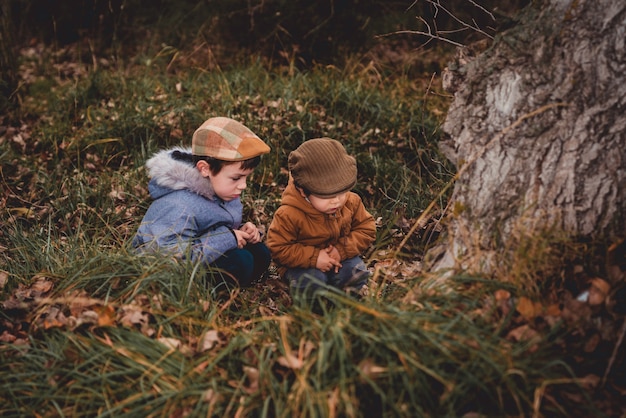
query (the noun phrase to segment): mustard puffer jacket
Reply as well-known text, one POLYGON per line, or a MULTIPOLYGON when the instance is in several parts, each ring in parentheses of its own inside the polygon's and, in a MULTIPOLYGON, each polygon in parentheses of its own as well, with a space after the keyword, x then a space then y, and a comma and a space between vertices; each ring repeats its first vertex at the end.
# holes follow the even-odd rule
POLYGON ((281 205, 275 213, 269 228, 266 242, 281 277, 288 268, 314 268, 320 251, 330 245, 336 246, 343 260, 360 255, 373 243, 376 237, 376 227, 374 218, 366 209, 359 195, 349 191, 346 203, 337 213, 330 215, 319 212, 304 198, 300 195, 291 178, 282 196, 281 205))

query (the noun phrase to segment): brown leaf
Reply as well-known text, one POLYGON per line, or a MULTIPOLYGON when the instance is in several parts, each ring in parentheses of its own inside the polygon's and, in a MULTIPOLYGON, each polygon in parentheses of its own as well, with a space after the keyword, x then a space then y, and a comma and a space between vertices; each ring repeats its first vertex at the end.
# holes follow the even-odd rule
POLYGON ((299 358, 292 353, 288 353, 284 356, 281 356, 277 358, 277 362, 281 365, 287 368, 294 369, 300 369, 303 365, 304 364, 303 360, 299 358))
POLYGON ((561 314, 561 309, 559 304, 555 303, 546 307, 544 311, 544 314, 550 316, 560 316, 561 314))
POLYGON ((531 301, 529 298, 524 297, 520 297, 516 305, 516 309, 525 319, 530 320, 534 318, 539 315, 542 311, 542 306, 540 303, 531 301))
POLYGON ((220 342, 219 333, 215 330, 208 330, 203 336, 198 346, 198 352, 204 352, 209 350, 213 348, 216 344, 220 342))
POLYGON ((49 306, 44 313, 45 317, 43 321, 43 325, 44 329, 57 328, 61 328, 66 327, 73 328, 76 322, 75 318, 71 317, 67 317, 57 306, 49 306))
POLYGON ((372 359, 368 358, 361 361, 358 366, 360 370, 361 374, 369 379, 376 379, 379 375, 383 374, 388 371, 388 368, 376 365, 372 359))
POLYGON ((157 338, 157 342, 158 341, 164 345, 171 349, 176 350, 180 348, 182 344, 181 341, 175 338, 164 337, 161 337, 157 338))
MULTIPOLYGON (((63 300, 69 303, 69 308, 72 315, 78 317, 83 311, 88 310, 92 310, 92 308, 103 302, 98 299, 94 299, 87 297, 86 292, 82 291, 84 292, 70 294, 63 300)), ((61 299, 57 299, 56 301, 61 301, 61 299)))
POLYGON ((511 298, 511 293, 508 291, 501 289, 499 289, 494 292, 495 299, 499 302, 503 301, 507 301, 511 298))
POLYGON ((15 335, 11 334, 7 331, 6 330, 1 334, 0 335, 0 342, 10 343, 14 342, 17 338, 15 335))
POLYGON ((606 281, 600 278, 595 278, 591 280, 591 285, 589 289, 588 303, 593 306, 600 305, 604 303, 609 293, 611 288, 610 284, 606 281))
POLYGON ((7 284, 9 275, 7 275, 9 274, 5 271, 0 270, 0 289, 3 289, 6 284, 7 284))
POLYGON ((98 313, 92 310, 85 310, 78 315, 76 321, 76 326, 81 326, 79 325, 87 324, 94 325, 98 323, 98 313))
POLYGON ((243 371, 246 376, 248 385, 242 389, 247 393, 250 394, 257 392, 259 388, 259 372, 257 368, 249 366, 243 366, 243 371))
POLYGON ((204 402, 208 402, 212 404, 222 400, 223 396, 220 394, 216 392, 211 388, 209 388, 209 389, 205 391, 203 396, 202 399, 204 402))
POLYGON ((511 292, 501 289, 499 289, 494 292, 494 296, 498 307, 501 310, 503 315, 506 316, 508 315, 511 309, 511 292))
POLYGON ((594 333, 587 341, 584 345, 584 351, 588 353, 595 351, 597 347, 601 340, 600 334, 596 333, 594 333))
POLYGON ((92 309, 98 314, 98 319, 97 323, 99 327, 110 326, 114 326, 116 322, 115 323, 116 317, 116 312, 114 307, 110 305, 105 305, 103 306, 96 306, 92 309))
POLYGON ((21 285, 15 293, 18 298, 25 299, 32 299, 42 297, 51 291, 54 286, 54 282, 50 279, 44 276, 38 275, 33 277, 33 283, 27 287, 21 285))
POLYGON ((120 317, 120 321, 123 325, 127 326, 142 325, 148 322, 148 315, 144 313, 142 309, 136 306, 131 305, 127 305, 122 307, 122 316, 120 317))
POLYGON ((566 323, 570 324, 588 320, 591 315, 591 310, 590 306, 586 303, 570 297, 565 299, 562 311, 561 316, 566 323))
POLYGON ((527 324, 525 324, 510 331, 507 335, 507 339, 518 342, 526 342, 526 341, 534 343, 531 347, 529 351, 533 351, 538 348, 537 344, 541 338, 538 332, 533 329, 527 324))
POLYGON ((2 302, 1 305, 5 310, 21 310, 25 311, 28 310, 31 304, 23 300, 25 298, 17 296, 20 289, 19 289, 8 299, 2 302))
POLYGON ((131 305, 126 305, 121 308, 121 316, 119 317, 119 321, 122 325, 126 326, 135 327, 139 328, 143 334, 147 336, 151 336, 155 334, 155 330, 149 326, 150 315, 148 313, 144 312, 142 308, 134 304, 129 304, 131 305))

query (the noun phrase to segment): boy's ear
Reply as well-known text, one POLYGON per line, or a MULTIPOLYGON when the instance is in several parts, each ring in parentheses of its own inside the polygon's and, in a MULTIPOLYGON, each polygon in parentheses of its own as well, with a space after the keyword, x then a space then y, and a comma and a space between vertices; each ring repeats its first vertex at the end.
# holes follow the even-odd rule
POLYGON ((200 173, 203 177, 208 177, 210 174, 210 168, 208 162, 207 162, 203 160, 199 160, 196 164, 196 168, 200 173))

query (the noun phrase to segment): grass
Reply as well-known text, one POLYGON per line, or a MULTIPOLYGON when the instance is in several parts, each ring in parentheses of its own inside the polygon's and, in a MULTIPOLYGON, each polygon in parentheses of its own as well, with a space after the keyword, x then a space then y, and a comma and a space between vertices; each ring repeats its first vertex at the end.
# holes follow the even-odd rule
MULTIPOLYGON (((373 67, 352 62, 343 69, 319 66, 304 72, 291 68, 270 68, 255 59, 243 66, 208 71, 178 64, 172 72, 172 50, 121 65, 112 64, 61 78, 53 67, 23 57, 23 65, 32 70, 18 118, 25 123, 0 141, 3 187, 0 240, 0 277, 4 277, 0 318, 0 415, 5 416, 304 416, 308 417, 415 416, 566 416, 574 409, 582 415, 596 413, 572 367, 563 359, 560 343, 564 330, 555 325, 537 339, 511 339, 507 332, 521 324, 515 314, 498 309, 498 291, 518 292, 513 284, 458 274, 443 283, 425 273, 397 273, 384 257, 393 253, 417 217, 434 201, 433 218, 442 215, 448 196, 439 194, 455 173, 437 149, 440 120, 435 115, 445 111, 445 99, 416 87, 416 82, 402 73, 382 74, 373 67), (357 302, 338 294, 327 295, 336 306, 321 316, 293 305, 284 285, 272 274, 268 281, 251 289, 236 290, 227 298, 216 296, 203 279, 208 272, 198 266, 132 253, 128 244, 149 203, 144 162, 155 150, 188 142, 192 132, 207 116, 226 115, 239 119, 266 140, 272 149, 254 174, 244 199, 246 216, 267 227, 280 201, 288 153, 305 139, 326 135, 342 141, 359 162, 359 180, 356 189, 379 222, 377 243, 369 252, 375 273, 369 296, 357 302)), ((419 262, 429 244, 418 233, 400 255, 405 263, 419 262)), ((543 252, 541 242, 528 247, 531 257, 543 252)))
MULTIPOLYGON (((149 326, 155 335, 140 331, 138 326, 78 326, 71 330, 60 327, 32 329, 27 345, 7 345, 1 352, 6 372, 4 415, 122 416, 183 414, 229 416, 240 414, 247 416, 455 416, 474 411, 489 415, 520 414, 531 409, 533 388, 546 379, 570 373, 566 365, 541 351, 530 353, 524 344, 507 344, 492 326, 488 326, 460 310, 457 305, 462 303, 469 311, 480 306, 480 300, 474 293, 456 294, 439 306, 432 300, 424 300, 420 308, 412 308, 387 300, 356 303, 336 296, 337 308, 320 317, 298 308, 271 315, 258 315, 257 308, 242 306, 240 311, 222 311, 222 306, 214 304, 204 311, 190 301, 178 305, 163 285, 159 293, 165 302, 162 306, 144 306, 142 312, 149 312, 149 326), (207 331, 218 331, 215 346, 200 352, 198 339, 207 331), (186 346, 186 350, 172 348, 166 337, 186 346)), ((114 300, 109 304, 120 309, 114 300)))

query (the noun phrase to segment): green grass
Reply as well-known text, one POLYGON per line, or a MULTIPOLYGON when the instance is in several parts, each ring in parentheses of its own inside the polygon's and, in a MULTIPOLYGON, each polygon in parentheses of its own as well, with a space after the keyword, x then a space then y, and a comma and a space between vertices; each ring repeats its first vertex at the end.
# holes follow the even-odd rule
MULTIPOLYGON (((513 286, 475 277, 455 276, 444 284, 426 274, 396 275, 384 268, 376 270, 369 296, 358 302, 336 294, 328 295, 336 307, 321 316, 293 305, 285 287, 273 274, 266 283, 225 296, 214 294, 203 279, 208 272, 194 265, 132 253, 128 244, 149 203, 144 162, 154 152, 165 147, 189 143, 192 131, 209 116, 224 115, 241 120, 268 142, 272 149, 254 174, 244 199, 246 216, 267 227, 287 181, 286 166, 288 153, 306 139, 325 135, 342 141, 359 162, 359 182, 355 189, 379 221, 377 244, 367 253, 376 261, 393 252, 414 220, 434 201, 431 217, 441 216, 449 196, 440 194, 455 173, 437 149, 440 122, 432 110, 445 111, 445 102, 416 89, 415 82, 401 73, 382 76, 371 67, 355 63, 343 69, 319 66, 303 72, 292 68, 270 68, 255 59, 246 65, 210 71, 192 67, 168 71, 172 55, 166 52, 122 66, 101 67, 76 78, 57 79, 46 66, 39 67, 21 109, 23 145, 7 136, 1 142, 3 205, 0 215, 0 272, 8 278, 0 291, 4 303, 0 314, 0 415, 5 416, 333 416, 436 417, 476 413, 482 416, 566 416, 571 409, 592 413, 592 405, 575 402, 581 391, 557 343, 562 331, 558 326, 543 335, 542 343, 507 339, 507 331, 516 325, 515 319, 498 311, 493 295, 501 288, 515 293, 513 286), (550 382, 559 382, 573 398, 552 393, 550 382)), ((416 238, 401 255, 405 261, 419 261, 429 244, 416 238)))
MULTIPOLYGON (((335 296, 336 308, 320 317, 298 307, 273 315, 259 315, 256 307, 242 305, 239 311, 226 309, 216 302, 205 310, 190 301, 179 305, 165 286, 158 286, 164 303, 158 306, 144 306, 143 311, 150 319, 147 326, 154 334, 127 326, 78 326, 71 330, 63 327, 31 329, 27 345, 5 345, 0 352, 5 372, 3 415, 127 416, 176 415, 184 412, 201 415, 232 416, 238 411, 246 416, 456 416, 468 412, 481 412, 489 416, 518 415, 532 410, 533 390, 541 381, 570 373, 566 364, 544 350, 530 352, 525 344, 509 344, 497 334, 497 330, 457 308, 462 305, 469 311, 480 306, 481 295, 471 292, 436 301, 431 298, 421 299, 419 307, 404 306, 393 300, 370 300, 359 303, 335 296), (218 331, 219 337, 214 347, 202 352, 196 351, 199 337, 208 330, 218 331), (164 337, 177 339, 187 350, 173 349, 164 344, 164 337)), ((112 299, 111 306, 122 309, 112 299)))

